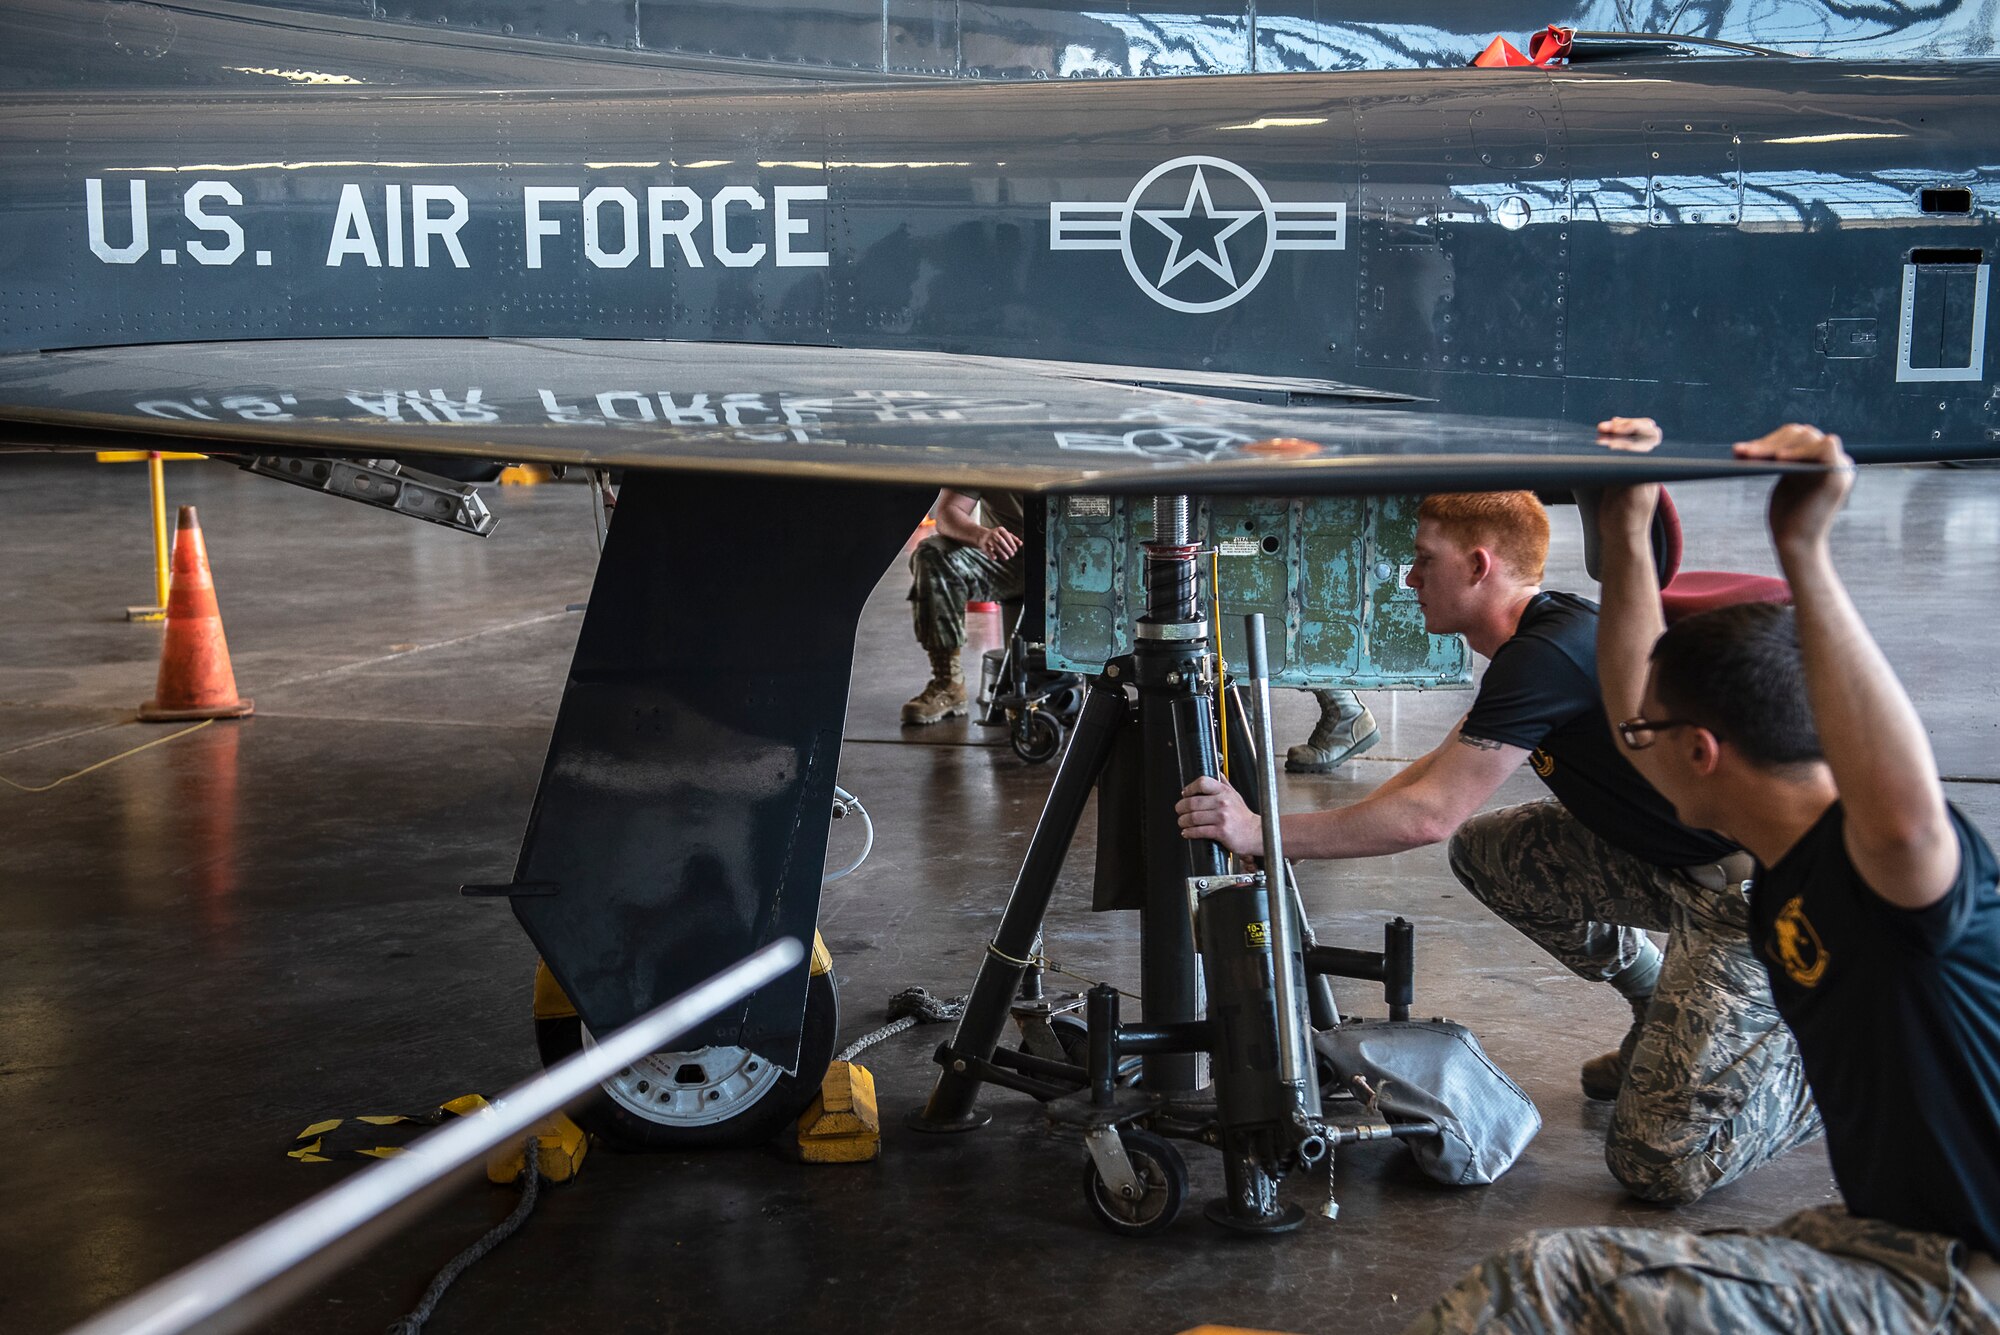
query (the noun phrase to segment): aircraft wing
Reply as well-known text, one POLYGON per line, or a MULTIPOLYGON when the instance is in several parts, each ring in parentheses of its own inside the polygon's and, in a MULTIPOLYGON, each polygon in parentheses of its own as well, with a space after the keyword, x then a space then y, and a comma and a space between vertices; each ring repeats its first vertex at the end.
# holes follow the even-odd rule
MULTIPOLYGON (((599 468, 790 476, 831 481, 1044 492, 1329 494, 1504 488, 1553 489, 1639 479, 1673 480, 1771 470, 1730 459, 1727 443, 1672 440, 1650 456, 1605 451, 1587 427, 1550 421, 1471 418, 1415 409, 1408 398, 1326 381, 911 352, 684 342, 449 338, 268 341, 138 346, 0 356, 0 445, 18 448, 191 448, 215 453, 386 456, 415 453, 599 468)), ((1745 422, 1745 436, 1776 424, 1745 422)))
MULTIPOLYGON (((639 341, 371 339, 179 344, 20 354, 0 358, 0 448, 182 448, 254 458, 257 470, 312 482, 330 457, 449 456, 627 469, 513 878, 478 892, 503 895, 593 1034, 617 1028, 713 965, 770 940, 813 933, 859 610, 941 484, 1038 492, 1393 493, 1690 478, 1751 471, 1720 444, 1677 441, 1649 456, 1609 452, 1579 425, 1474 419, 1395 406, 1378 393, 1328 382, 884 351, 639 341), (723 578, 675 577, 741 546, 752 513, 757 515, 757 560, 730 563, 723 578)), ((743 1047, 788 1069, 798 1065, 806 980, 803 967, 689 1040, 743 1047)), ((394 485, 384 503, 370 483, 344 492, 420 516, 450 496, 394 485)))

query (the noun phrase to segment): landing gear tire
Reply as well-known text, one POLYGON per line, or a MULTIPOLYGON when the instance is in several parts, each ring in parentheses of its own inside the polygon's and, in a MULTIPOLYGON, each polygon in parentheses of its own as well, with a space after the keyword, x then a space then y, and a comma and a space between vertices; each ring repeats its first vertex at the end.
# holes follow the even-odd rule
POLYGON ((1064 728, 1055 715, 1045 709, 1031 709, 1023 711, 1015 721, 1010 734, 1010 744, 1019 758, 1031 764, 1040 764, 1054 758, 1061 750, 1064 738, 1064 728))
MULTIPOLYGON (((652 1055, 603 1084, 602 1092, 577 1111, 577 1123, 617 1149, 646 1151, 761 1146, 797 1119, 818 1090, 833 1056, 838 1028, 838 995, 830 972, 809 978, 797 1076, 744 1048, 714 1046, 652 1055)), ((536 1020, 537 1047, 544 1066, 551 1065, 592 1042, 579 1017, 536 1020)))
POLYGON ((1142 1188, 1138 1200, 1126 1200, 1109 1187, 1099 1174, 1095 1162, 1086 1155, 1083 1184, 1086 1201, 1098 1221, 1112 1232, 1130 1237, 1150 1236, 1173 1224, 1185 1201, 1189 1176, 1183 1156, 1171 1142, 1151 1132, 1129 1127, 1120 1133, 1125 1153, 1142 1188))

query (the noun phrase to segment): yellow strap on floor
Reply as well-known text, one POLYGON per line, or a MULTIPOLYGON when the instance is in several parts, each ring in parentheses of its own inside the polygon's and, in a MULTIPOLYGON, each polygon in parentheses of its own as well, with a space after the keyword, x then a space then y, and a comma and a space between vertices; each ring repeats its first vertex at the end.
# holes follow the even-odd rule
POLYGON ((84 776, 121 760, 209 727, 218 720, 210 719, 193 726, 132 748, 43 785, 27 786, 0 775, 0 783, 24 793, 33 794, 45 793, 70 781, 84 776))
MULTIPOLYGON (((451 1119, 475 1114, 489 1107, 486 1100, 475 1093, 453 1099, 424 1114, 372 1114, 322 1119, 300 1131, 287 1155, 298 1162, 323 1163, 355 1156, 384 1159, 404 1153, 403 1146, 370 1142, 361 1138, 371 1134, 362 1128, 408 1127, 410 1136, 419 1135, 451 1119)), ((572 1156, 580 1161, 580 1152, 572 1156)))

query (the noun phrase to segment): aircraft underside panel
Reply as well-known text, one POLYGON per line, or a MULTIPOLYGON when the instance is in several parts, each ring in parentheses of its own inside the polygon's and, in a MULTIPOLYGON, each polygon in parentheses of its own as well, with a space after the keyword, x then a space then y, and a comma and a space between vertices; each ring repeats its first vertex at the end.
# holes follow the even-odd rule
MULTIPOLYGON (((841 485, 801 479, 697 478, 637 473, 623 487, 583 624, 512 886, 513 910, 590 1029, 605 1034, 761 945, 784 936, 809 942, 814 932, 857 622, 863 602, 935 494, 927 489, 841 485)), ((804 965, 687 1038, 687 1048, 713 1043, 745 1047, 788 1068, 796 1066, 807 973, 804 965)))
MULTIPOLYGON (((1219 631, 1223 659, 1240 667, 1248 661, 1242 619, 1248 612, 1265 615, 1267 661, 1273 684, 1302 687, 1346 686, 1370 689, 1421 689, 1469 685, 1471 657, 1462 637, 1428 635, 1413 591, 1403 583, 1413 558, 1418 496, 1274 497, 1202 497, 1195 508, 1195 539, 1215 555, 1202 569, 1205 610, 1211 578, 1221 613, 1211 626, 1219 631)), ((1048 503, 1045 618, 1051 667, 1095 675, 1107 661, 1132 651, 1132 624, 1146 606, 1142 544, 1152 536, 1152 506, 1111 495, 1071 495, 1048 503)))
MULTIPOLYGON (((192 448, 228 456, 380 457, 439 456, 587 467, 913 485, 1134 494, 1362 495, 1417 490, 1595 485, 1620 478, 1670 480, 1766 470, 1731 457, 1725 443, 1680 433, 1651 455, 1603 450, 1593 429, 1544 420, 1492 419, 1339 402, 1339 386, 1321 385, 1332 406, 1278 406, 1150 388, 1173 372, 853 349, 605 340, 356 339, 170 345, 0 356, 0 446, 79 449, 192 448)), ((1303 383, 1246 378, 1249 388, 1303 383)))

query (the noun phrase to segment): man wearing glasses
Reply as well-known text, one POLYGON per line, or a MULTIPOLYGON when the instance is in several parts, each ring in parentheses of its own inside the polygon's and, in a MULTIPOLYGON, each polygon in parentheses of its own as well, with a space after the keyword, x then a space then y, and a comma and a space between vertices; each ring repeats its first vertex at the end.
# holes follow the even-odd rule
MULTIPOLYGON (((1605 603, 1597 657, 1605 703, 1638 767, 1688 823, 1725 830, 1756 856, 1750 931, 1825 1118, 1829 1154, 1845 1206, 1807 1210, 1765 1230, 1710 1233, 1614 1228, 1547 1230, 1482 1263, 1411 1329, 1411 1335, 1494 1330, 2000 1332, 2000 921, 2000 868, 1986 839, 1945 801, 1923 725, 1845 591, 1830 558, 1829 531, 1854 476, 1837 437, 1795 424, 1736 447, 1739 456, 1816 463, 1823 471, 1787 475, 1773 491, 1769 526, 1797 608, 1745 603, 1663 626, 1648 537, 1657 488, 1617 488, 1601 503, 1605 603)), ((1613 419, 1608 434, 1658 439, 1646 420, 1613 419)))
MULTIPOLYGON (((1628 1192, 1661 1203, 1688 1203, 1819 1133, 1819 1123, 1791 1037, 1778 1018, 1763 970, 1750 950, 1744 882, 1750 862, 1729 840, 1683 823, 1625 757, 1607 722, 1596 679, 1597 608, 1585 599, 1540 589, 1548 540, 1547 517, 1531 493, 1431 495, 1421 507, 1409 587, 1417 591, 1429 632, 1464 634, 1473 649, 1491 660, 1470 711, 1450 736, 1358 804, 1283 818, 1284 845, 1295 858, 1353 858, 1396 853, 1449 838, 1449 865, 1471 892, 1582 978, 1609 983, 1630 1005, 1631 1026, 1620 1049, 1584 1065, 1585 1093, 1616 1101, 1607 1137, 1606 1164, 1628 1192), (1554 797, 1476 815, 1526 759, 1554 797), (1664 953, 1646 935, 1649 929, 1668 934, 1664 953)), ((1204 778, 1189 786, 1177 808, 1185 837, 1214 839, 1237 854, 1256 855, 1262 846, 1260 826, 1231 788, 1204 778)))

